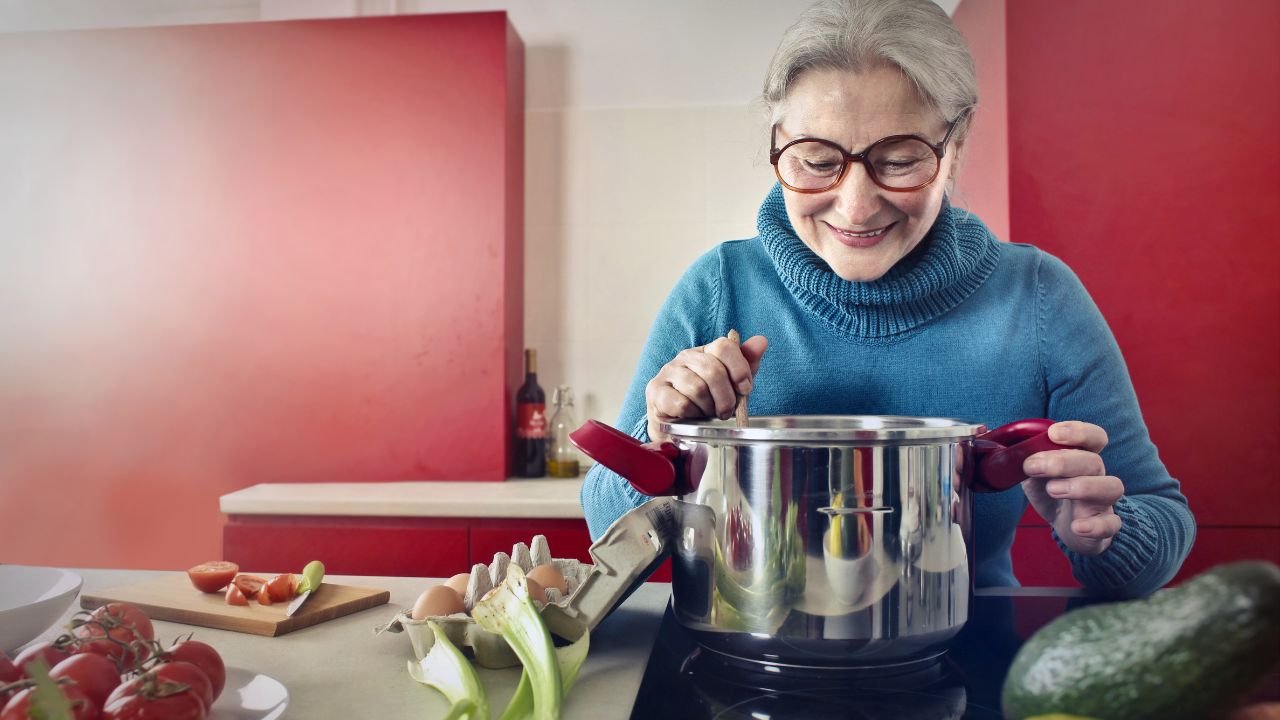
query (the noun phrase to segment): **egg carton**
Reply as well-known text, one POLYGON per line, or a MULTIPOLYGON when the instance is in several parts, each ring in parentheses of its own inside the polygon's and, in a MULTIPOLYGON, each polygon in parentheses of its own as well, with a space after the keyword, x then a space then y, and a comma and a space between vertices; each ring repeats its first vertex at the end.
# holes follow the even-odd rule
POLYGON ((483 630, 469 614, 478 600, 505 580, 508 570, 514 564, 526 572, 539 565, 550 564, 566 578, 566 592, 546 587, 546 602, 534 601, 551 633, 572 642, 593 629, 661 564, 671 551, 668 540, 676 535, 676 501, 671 498, 656 498, 618 518, 588 550, 592 563, 553 558, 545 536, 536 535, 529 545, 517 543, 510 554, 498 552, 489 564, 474 564, 463 600, 466 612, 414 620, 407 607, 375 632, 407 633, 416 658, 423 659, 434 643, 434 635, 427 622, 435 620, 452 643, 472 655, 479 666, 498 669, 521 664, 502 636, 483 630))

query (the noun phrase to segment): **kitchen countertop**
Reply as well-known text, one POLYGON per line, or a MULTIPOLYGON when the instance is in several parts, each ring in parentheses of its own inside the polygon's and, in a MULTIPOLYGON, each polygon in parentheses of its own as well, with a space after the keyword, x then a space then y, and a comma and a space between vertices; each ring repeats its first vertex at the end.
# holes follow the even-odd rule
POLYGON ((504 482, 427 481, 383 483, 279 483, 259 484, 221 496, 220 511, 229 515, 389 516, 402 517, 468 517, 580 519, 584 517, 579 498, 582 477, 566 479, 510 479, 504 482), (477 504, 478 493, 483 493, 483 506, 477 504))
MULTIPOLYGON (((187 633, 216 647, 228 666, 269 676, 283 684, 290 695, 284 718, 358 717, 383 719, 444 717, 448 704, 438 692, 409 678, 406 662, 413 657, 409 639, 401 633, 373 634, 426 589, 442 580, 396 577, 326 576, 335 583, 390 590, 390 603, 273 638, 160 621, 155 622, 157 639, 166 644, 187 633)), ((590 652, 564 707, 564 720, 628 720, 632 715, 663 616, 671 585, 647 582, 592 632, 590 652)), ((973 617, 948 657, 957 657, 962 667, 987 667, 987 672, 974 674, 977 685, 970 688, 970 701, 996 704, 1004 672, 1013 652, 1024 637, 1077 602, 1090 602, 1078 588, 988 588, 976 592, 978 602, 997 603, 998 613, 973 617)), ((499 670, 477 668, 495 716, 505 707, 521 676, 519 667, 499 670)), ((99 592, 109 587, 145 581, 164 574, 156 571, 78 569, 84 580, 83 592, 99 592)), ((1279 673, 1265 681, 1253 698, 1258 701, 1280 699, 1279 673)), ((36 641, 53 639, 78 608, 78 603, 36 641)), ((645 698, 646 708, 659 698, 662 688, 651 688, 645 698)), ((235 720, 249 720, 257 715, 237 715, 235 720)), ((210 720, 230 720, 230 716, 214 715, 210 720)))
MULTIPOLYGON (((402 608, 410 606, 424 589, 443 580, 395 577, 325 576, 334 583, 391 590, 390 603, 276 637, 266 637, 167 622, 155 621, 157 639, 166 644, 187 632, 217 648, 227 665, 264 674, 281 682, 290 693, 285 718, 361 717, 386 719, 443 717, 449 706, 440 693, 410 678, 406 661, 413 658, 410 642, 405 634, 385 633, 375 636, 373 630, 389 622, 402 608)), ((645 583, 592 633, 590 652, 564 708, 564 720, 625 720, 629 715, 670 590, 669 584, 645 583)), ((156 571, 76 569, 84 579, 83 593, 144 581, 164 574, 156 571)), ((497 670, 478 668, 495 715, 505 707, 518 682, 520 667, 497 670)), ((79 608, 77 600, 55 627, 44 633, 39 640, 53 639, 79 608)))

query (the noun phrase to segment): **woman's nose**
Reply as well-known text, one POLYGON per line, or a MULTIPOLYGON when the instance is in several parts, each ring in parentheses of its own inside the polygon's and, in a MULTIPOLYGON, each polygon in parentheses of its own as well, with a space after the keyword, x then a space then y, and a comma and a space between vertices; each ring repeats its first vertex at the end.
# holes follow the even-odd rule
POLYGON ((835 189, 837 194, 836 205, 837 211, 854 226, 859 226, 870 220, 878 208, 880 189, 872 180, 867 169, 862 163, 854 162, 849 166, 843 179, 835 189))

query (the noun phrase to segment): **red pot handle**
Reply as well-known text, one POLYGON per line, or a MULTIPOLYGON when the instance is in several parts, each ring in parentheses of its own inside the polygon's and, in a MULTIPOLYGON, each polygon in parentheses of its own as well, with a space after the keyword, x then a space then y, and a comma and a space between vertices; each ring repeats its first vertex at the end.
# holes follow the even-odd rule
POLYGON ((1029 456, 1042 451, 1058 449, 1067 449, 1071 446, 1059 445, 1048 438, 1048 428, 1056 422, 1049 419, 1024 419, 1007 424, 979 436, 974 441, 974 452, 976 468, 973 478, 972 489, 977 492, 997 492, 1012 488, 1027 478, 1023 470, 1023 463, 1029 456))
POLYGON ((674 462, 680 455, 678 448, 670 442, 643 444, 633 437, 596 420, 590 420, 569 435, 570 441, 589 457, 622 476, 640 493, 650 496, 676 495, 677 471, 674 462))

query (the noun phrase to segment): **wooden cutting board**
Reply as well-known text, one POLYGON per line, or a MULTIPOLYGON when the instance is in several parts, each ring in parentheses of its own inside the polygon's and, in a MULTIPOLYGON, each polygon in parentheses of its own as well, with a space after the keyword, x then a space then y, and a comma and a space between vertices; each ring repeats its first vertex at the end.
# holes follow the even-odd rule
MULTIPOLYGON (((202 593, 194 588, 184 572, 139 583, 111 588, 81 595, 80 604, 83 609, 94 609, 110 602, 126 602, 137 606, 153 619, 266 636, 276 636, 389 602, 389 590, 339 585, 323 581, 293 617, 286 617, 287 601, 264 606, 252 599, 247 607, 226 605, 224 593, 202 593)), ((259 577, 271 578, 270 573, 259 577)))

